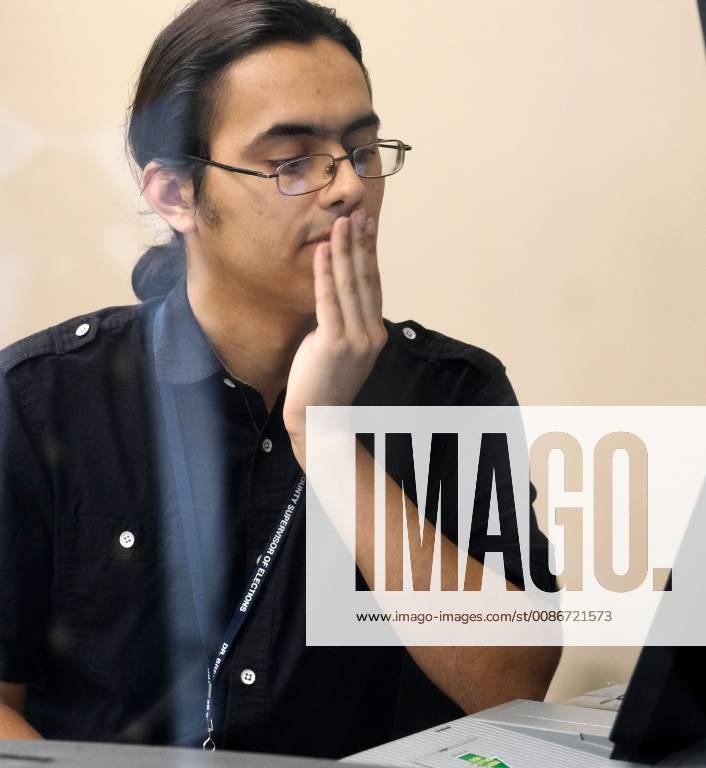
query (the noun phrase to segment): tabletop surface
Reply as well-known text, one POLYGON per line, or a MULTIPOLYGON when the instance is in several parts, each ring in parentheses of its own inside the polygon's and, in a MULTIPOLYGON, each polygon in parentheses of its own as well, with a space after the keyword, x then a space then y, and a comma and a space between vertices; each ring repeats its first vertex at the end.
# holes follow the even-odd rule
POLYGON ((51 768, 163 768, 188 768, 237 766, 241 768, 331 768, 335 761, 325 759, 229 751, 225 750, 206 753, 199 749, 190 748, 44 740, 8 740, 0 742, 0 768, 40 768, 44 766, 51 768))

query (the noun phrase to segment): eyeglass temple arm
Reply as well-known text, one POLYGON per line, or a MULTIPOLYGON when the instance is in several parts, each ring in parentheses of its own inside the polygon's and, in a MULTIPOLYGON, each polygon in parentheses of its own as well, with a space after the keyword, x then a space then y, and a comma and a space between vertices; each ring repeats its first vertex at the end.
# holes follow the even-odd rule
POLYGON ((214 161, 190 155, 185 155, 183 156, 199 162, 217 167, 230 171, 234 171, 263 178, 274 178, 279 174, 269 174, 262 172, 253 170, 234 167, 214 161))
MULTIPOLYGON (((396 140, 384 139, 380 139, 376 142, 372 142, 375 143, 380 144, 384 146, 387 142, 394 141, 398 141, 396 140)), ((398 142, 400 143, 403 150, 408 151, 412 150, 412 146, 409 145, 402 142, 398 142)), ((391 144, 387 146, 392 146, 391 144)))

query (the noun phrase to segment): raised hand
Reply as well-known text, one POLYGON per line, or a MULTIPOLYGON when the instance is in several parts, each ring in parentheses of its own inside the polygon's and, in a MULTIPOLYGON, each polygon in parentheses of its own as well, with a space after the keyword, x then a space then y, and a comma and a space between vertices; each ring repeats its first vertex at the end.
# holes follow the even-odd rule
POLYGON ((313 256, 317 327, 304 338, 294 358, 289 374, 283 416, 297 461, 305 469, 305 410, 307 405, 350 405, 368 377, 379 354, 387 340, 387 332, 382 319, 382 295, 376 248, 376 224, 374 219, 365 219, 364 210, 358 210, 350 217, 340 217, 334 222, 330 242, 318 245, 313 256))

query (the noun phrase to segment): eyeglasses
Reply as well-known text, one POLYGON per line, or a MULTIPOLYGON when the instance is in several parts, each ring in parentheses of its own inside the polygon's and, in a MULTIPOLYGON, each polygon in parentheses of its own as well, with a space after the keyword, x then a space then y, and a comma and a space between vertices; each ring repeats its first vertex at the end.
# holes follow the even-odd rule
POLYGON ((396 173, 403 167, 406 152, 413 148, 399 140, 380 140, 355 148, 345 155, 338 157, 328 154, 315 154, 292 159, 278 165, 274 173, 269 174, 260 171, 235 167, 214 161, 190 155, 182 155, 184 157, 229 171, 251 175, 267 179, 276 178, 279 192, 288 196, 295 196, 315 192, 331 184, 335 177, 338 162, 350 159, 357 174, 362 178, 382 178, 396 173))

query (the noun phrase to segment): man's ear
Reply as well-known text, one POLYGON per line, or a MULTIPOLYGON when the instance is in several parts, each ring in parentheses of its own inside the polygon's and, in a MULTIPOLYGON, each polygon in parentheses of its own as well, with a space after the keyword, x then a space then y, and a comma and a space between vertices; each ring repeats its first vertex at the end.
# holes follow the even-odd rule
POLYGON ((193 185, 191 180, 161 165, 155 161, 150 161, 145 167, 142 173, 141 193, 152 209, 157 214, 174 229, 182 233, 192 232, 196 230, 196 222, 193 201, 193 185))

